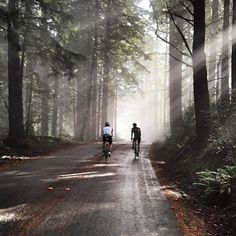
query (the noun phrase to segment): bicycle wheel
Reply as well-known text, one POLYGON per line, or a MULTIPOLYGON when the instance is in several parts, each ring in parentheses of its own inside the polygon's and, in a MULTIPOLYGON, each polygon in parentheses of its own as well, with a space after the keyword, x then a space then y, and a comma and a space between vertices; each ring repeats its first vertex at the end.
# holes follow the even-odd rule
POLYGON ((136 160, 137 154, 137 141, 135 139, 134 144, 134 155, 135 153, 134 157, 136 160))
POLYGON ((105 158, 105 162, 106 164, 109 154, 109 144, 107 141, 105 144, 105 154, 104 152, 105 158))

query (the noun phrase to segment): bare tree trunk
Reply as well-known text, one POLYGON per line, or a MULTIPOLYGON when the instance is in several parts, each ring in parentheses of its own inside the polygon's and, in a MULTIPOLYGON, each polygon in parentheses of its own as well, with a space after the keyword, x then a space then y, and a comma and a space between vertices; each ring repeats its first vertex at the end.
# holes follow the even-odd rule
POLYGON ((82 98, 81 97, 80 93, 81 85, 80 87, 81 82, 77 77, 76 85, 77 83, 77 95, 76 104, 76 108, 77 116, 76 114, 77 119, 76 122, 76 126, 75 137, 78 138, 79 138, 80 130, 79 132, 80 128, 80 123, 81 113, 80 115, 81 109, 81 102, 80 102, 82 98))
MULTIPOLYGON (((168 107, 169 102, 168 100, 169 96, 168 89, 168 83, 167 85, 168 81, 167 82, 168 78, 168 69, 169 71, 168 64, 168 54, 166 53, 165 55, 164 70, 165 70, 164 73, 164 92, 163 97, 164 95, 163 104, 163 128, 164 126, 166 130, 167 129, 168 119, 169 110, 168 107)), ((166 34, 166 42, 168 38, 168 34, 166 34)), ((168 47, 166 44, 166 52, 167 52, 168 48, 167 47, 168 47)), ((168 129, 169 131, 169 128, 168 129)))
MULTIPOLYGON (((182 50, 182 46, 183 42, 181 37, 173 21, 174 20, 175 20, 180 29, 184 27, 182 27, 182 23, 179 19, 174 19, 170 20, 170 39, 169 37, 170 45, 170 49, 169 54, 170 52, 169 64, 170 68, 169 73, 169 86, 170 108, 170 122, 171 134, 173 135, 177 135, 179 129, 182 125, 182 62, 181 64, 182 58, 182 54, 175 49, 172 45, 175 45, 181 52, 182 50)), ((171 4, 170 7, 171 7, 176 4, 176 2, 171 0, 171 4)))
POLYGON ((229 96, 229 9, 230 1, 228 0, 224 0, 224 10, 223 29, 222 48, 222 55, 221 74, 221 95, 228 94, 229 96))
POLYGON ((220 65, 221 61, 219 60, 217 64, 217 74, 216 89, 216 101, 218 101, 220 97, 220 80, 219 82, 220 74, 220 65))
MULTIPOLYGON (((34 134, 33 122, 33 118, 32 103, 33 97, 34 77, 34 65, 33 54, 32 52, 28 52, 27 49, 26 45, 27 43, 31 32, 27 29, 24 33, 24 41, 25 55, 27 59, 26 68, 26 86, 25 91, 26 89, 25 106, 25 131, 26 137, 31 136, 34 134)), ((25 3, 26 10, 27 24, 30 25, 32 17, 32 1, 28 0, 25 3)), ((23 75, 23 63, 22 65, 22 77, 23 75)), ((23 62, 23 57, 22 60, 23 62)))
POLYGON ((8 51, 8 86, 9 94, 8 98, 9 106, 9 140, 13 145, 15 140, 20 140, 24 139, 23 115, 23 109, 22 86, 22 77, 19 52, 22 49, 20 49, 18 29, 19 28, 18 17, 18 1, 13 0, 9 0, 8 7, 8 11, 9 15, 7 27, 8 51))
MULTIPOLYGON (((80 137, 82 139, 86 139, 90 138, 90 134, 91 116, 91 110, 92 92, 92 65, 93 67, 91 60, 88 60, 86 67, 87 67, 87 87, 86 106, 86 110, 84 115, 80 137)), ((87 32, 88 34, 88 39, 87 37, 88 43, 88 51, 90 47, 90 41, 91 37, 90 33, 90 29, 89 28, 87 32)))
MULTIPOLYGON (((60 106, 59 109, 59 122, 58 120, 59 126, 58 124, 59 128, 59 136, 60 138, 63 134, 63 116, 64 110, 63 106, 60 106)), ((60 99, 62 99, 61 97, 60 99)))
POLYGON ((49 134, 49 89, 48 82, 49 84, 48 77, 49 72, 48 61, 47 63, 45 59, 42 59, 42 63, 41 78, 41 86, 42 94, 41 102, 42 100, 41 107, 42 105, 41 116, 41 135, 44 136, 48 136, 49 134))
POLYGON ((207 76, 206 61, 205 48, 204 50, 205 42, 205 0, 193 0, 194 10, 194 24, 193 47, 193 67, 194 89, 195 115, 196 115, 196 128, 197 140, 203 143, 207 141, 209 134, 208 118, 210 109, 209 98, 208 85, 207 76))
POLYGON ((114 109, 114 124, 113 122, 114 134, 113 132, 114 137, 117 137, 117 114, 118 98, 118 89, 117 78, 116 76, 115 90, 115 94, 114 109))
POLYGON ((236 37, 235 39, 236 31, 236 0, 233 0, 233 23, 232 38, 233 36, 232 41, 233 45, 232 46, 232 65, 231 63, 232 67, 231 67, 232 69, 232 89, 236 89, 236 37))
POLYGON ((218 26, 218 22, 219 6, 219 2, 218 0, 214 0, 213 2, 212 0, 212 13, 210 29, 211 36, 210 37, 211 44, 210 45, 210 49, 209 76, 209 89, 210 97, 213 101, 217 100, 215 99, 216 85, 216 69, 217 61, 216 63, 217 57, 217 47, 216 47, 218 35, 217 36, 218 26))
POLYGON ((91 129, 91 133, 92 139, 97 139, 96 135, 96 131, 97 105, 97 68, 98 46, 98 21, 99 15, 98 17, 99 11, 99 1, 97 0, 95 0, 95 18, 94 37, 94 45, 92 57, 92 107, 91 114, 92 112, 91 121, 92 122, 91 129))
POLYGON ((57 133, 58 127, 58 104, 59 88, 59 78, 60 77, 56 76, 54 78, 54 88, 53 103, 53 107, 52 124, 52 135, 53 137, 57 137, 58 135, 58 131, 57 133))
POLYGON ((34 72, 32 60, 32 56, 28 53, 28 63, 26 67, 26 73, 29 80, 26 86, 26 99, 25 103, 26 103, 25 107, 26 111, 26 127, 25 129, 26 137, 33 134, 33 125, 32 127, 33 121, 32 103, 33 93, 34 81, 34 77, 33 72, 34 72))
POLYGON ((102 85, 102 81, 100 79, 99 81, 99 85, 98 100, 98 113, 97 128, 97 133, 99 138, 101 136, 101 132, 102 118, 101 120, 102 112, 101 114, 102 110, 102 89, 103 89, 102 85))
POLYGON ((106 17, 106 23, 105 27, 106 31, 105 40, 104 59, 104 77, 103 86, 102 105, 102 122, 103 124, 107 121, 108 117, 108 95, 109 87, 110 67, 110 50, 111 44, 110 46, 111 28, 111 14, 112 0, 108 0, 107 6, 106 17))
POLYGON ((76 78, 73 78, 73 84, 72 89, 73 89, 72 93, 73 99, 73 106, 72 104, 73 108, 73 129, 74 137, 76 137, 77 123, 77 117, 76 106, 77 102, 75 89, 76 88, 75 79, 76 78))

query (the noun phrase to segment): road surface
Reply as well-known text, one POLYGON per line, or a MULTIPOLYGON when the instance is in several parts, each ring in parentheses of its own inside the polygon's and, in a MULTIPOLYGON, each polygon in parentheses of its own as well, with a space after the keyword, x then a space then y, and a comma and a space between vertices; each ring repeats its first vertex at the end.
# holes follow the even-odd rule
POLYGON ((116 145, 106 165, 101 157, 101 144, 88 144, 79 146, 70 150, 65 150, 52 155, 46 156, 4 172, 0 172, 0 235, 21 235, 48 236, 52 235, 105 236, 180 236, 179 229, 176 219, 165 198, 161 193, 159 184, 148 158, 148 146, 143 146, 139 158, 134 161, 134 155, 129 145, 125 144, 116 145))

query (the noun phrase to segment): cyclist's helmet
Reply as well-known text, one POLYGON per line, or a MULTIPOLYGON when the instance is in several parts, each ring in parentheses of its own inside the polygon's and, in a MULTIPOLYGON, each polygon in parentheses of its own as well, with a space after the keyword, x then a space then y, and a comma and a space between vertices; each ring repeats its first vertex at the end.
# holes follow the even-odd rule
POLYGON ((105 122, 105 126, 110 126, 109 122, 105 122))
POLYGON ((133 127, 137 127, 137 124, 135 123, 133 123, 133 127))

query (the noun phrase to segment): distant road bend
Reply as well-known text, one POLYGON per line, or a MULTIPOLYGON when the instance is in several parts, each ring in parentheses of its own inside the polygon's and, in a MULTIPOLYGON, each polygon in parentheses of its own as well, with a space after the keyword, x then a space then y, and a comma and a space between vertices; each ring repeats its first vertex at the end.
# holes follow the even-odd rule
POLYGON ((65 235, 88 236, 156 236, 180 236, 179 228, 174 215, 165 198, 160 191, 160 186, 148 158, 148 145, 142 146, 140 158, 134 161, 134 155, 129 145, 117 144, 107 164, 104 163, 104 159, 100 157, 101 151, 101 144, 89 144, 79 146, 70 150, 65 150, 53 155, 43 157, 25 164, 0 173, 0 235, 27 235, 58 236, 65 235))

